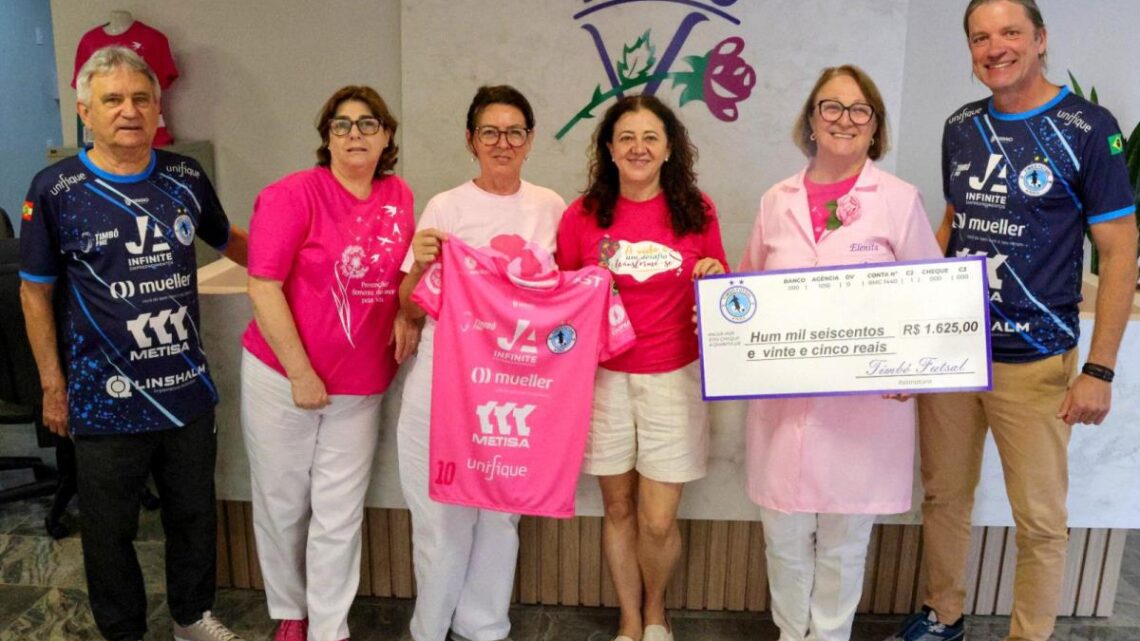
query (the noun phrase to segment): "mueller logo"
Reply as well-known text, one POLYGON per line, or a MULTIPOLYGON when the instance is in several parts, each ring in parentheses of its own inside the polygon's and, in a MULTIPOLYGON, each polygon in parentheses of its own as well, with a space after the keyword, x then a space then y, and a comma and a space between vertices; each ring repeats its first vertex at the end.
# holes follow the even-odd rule
POLYGON ((501 372, 496 372, 489 367, 476 366, 471 370, 470 378, 471 382, 478 385, 484 385, 494 383, 495 386, 531 389, 549 390, 553 382, 553 378, 540 377, 537 373, 524 374, 512 374, 501 372))
POLYGON ((494 350, 493 355, 497 360, 526 364, 536 364, 538 351, 536 331, 531 327, 531 322, 526 319, 518 319, 513 335, 510 339, 501 335, 497 336, 497 345, 499 349, 494 350))
POLYGON ((118 281, 110 284, 109 288, 112 298, 119 299, 128 299, 136 294, 149 295, 189 288, 191 284, 191 274, 175 274, 163 279, 145 281, 138 284, 137 288, 133 281, 118 281))
POLYGON ((200 178, 200 172, 187 164, 184 160, 175 165, 168 165, 165 169, 166 174, 176 175, 183 178, 187 176, 194 178, 200 178))
POLYGON ((1058 119, 1086 133, 1091 133, 1093 127, 1089 123, 1082 118, 1082 111, 1078 111, 1073 113, 1062 110, 1057 113, 1058 119))
POLYGON ((1023 235, 1027 225, 1023 224, 1015 224, 1004 218, 992 219, 978 216, 968 217, 963 213, 955 212, 952 228, 974 231, 989 235, 994 235, 1018 238, 1023 235))
POLYGON ((990 154, 983 177, 971 176, 968 181, 969 187, 973 190, 966 193, 965 198, 967 202, 990 207, 1005 207, 1009 187, 1006 183, 1008 176, 1008 165, 1001 154, 990 154))
POLYGON ((138 349, 132 350, 130 360, 142 360, 180 353, 189 349, 188 339, 187 316, 188 309, 184 306, 180 306, 175 310, 166 309, 155 314, 144 313, 126 323, 127 329, 134 339, 138 349))
POLYGON ((521 405, 512 402, 504 403, 496 401, 489 401, 474 408, 479 422, 479 431, 472 433, 472 442, 478 445, 493 447, 529 448, 529 436, 531 431, 526 421, 529 416, 537 407, 532 404, 521 405))
POLYGON ((72 186, 76 185, 87 178, 85 173, 81 173, 72 175, 66 175, 59 173, 57 181, 50 190, 51 195, 55 196, 64 193, 70 192, 72 186))

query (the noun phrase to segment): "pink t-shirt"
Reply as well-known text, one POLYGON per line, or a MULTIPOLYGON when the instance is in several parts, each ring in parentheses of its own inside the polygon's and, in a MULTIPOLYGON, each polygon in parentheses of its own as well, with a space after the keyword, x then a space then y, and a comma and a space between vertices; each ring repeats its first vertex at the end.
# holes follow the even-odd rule
POLYGON ((857 181, 859 174, 855 174, 849 178, 838 182, 822 184, 811 181, 804 175, 804 185, 807 196, 814 238, 818 242, 826 229, 827 222, 831 216, 832 212, 828 207, 829 202, 834 206, 835 201, 849 193, 857 181))
POLYGON ((676 370, 698 358, 698 345, 692 321, 692 310, 695 303, 692 274, 696 261, 706 257, 715 258, 728 268, 714 205, 707 197, 709 222, 703 232, 677 237, 671 226, 665 197, 662 193, 647 201, 637 202, 619 198, 615 210, 614 223, 607 229, 598 228, 593 214, 584 210, 581 197, 574 201, 563 215, 558 232, 557 261, 563 270, 573 270, 593 264, 609 268, 629 313, 637 339, 636 347, 601 365, 607 369, 632 373, 658 373, 676 370))
MULTIPOLYGON (((96 50, 107 46, 118 45, 128 47, 140 55, 156 74, 160 86, 164 91, 180 76, 166 36, 159 31, 136 19, 124 33, 116 35, 107 34, 104 30, 105 25, 101 25, 90 30, 82 36, 77 47, 71 86, 76 87, 78 72, 96 50)), ((163 115, 153 143, 154 147, 162 147, 174 142, 163 115)))
MULTIPOLYGON (((368 395, 385 392, 397 369, 390 339, 394 318, 399 305, 400 262, 408 249, 414 228, 412 192, 400 177, 388 176, 372 182, 372 193, 362 201, 346 190, 326 167, 317 167, 289 175, 264 189, 257 198, 250 227, 248 270, 251 276, 280 281, 308 358, 330 394, 368 395)), ((243 337, 243 346, 259 359, 282 374, 286 373, 253 319, 243 337)))
POLYGON ((593 386, 581 384, 592 379, 597 364, 628 348, 634 341, 633 329, 606 270, 593 266, 569 273, 543 268, 542 251, 530 243, 497 243, 491 253, 481 252, 453 237, 444 243, 442 257, 429 267, 411 296, 436 321, 430 433, 429 496, 436 501, 517 513, 566 518, 574 515, 574 498, 591 414, 593 386))

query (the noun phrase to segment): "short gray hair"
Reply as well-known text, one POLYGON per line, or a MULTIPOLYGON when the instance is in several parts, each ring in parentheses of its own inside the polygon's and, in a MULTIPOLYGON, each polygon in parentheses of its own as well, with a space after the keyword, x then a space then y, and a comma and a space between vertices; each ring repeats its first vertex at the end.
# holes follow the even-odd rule
POLYGON ((142 57, 127 47, 116 45, 112 45, 96 50, 82 66, 77 74, 76 81, 77 97, 79 102, 90 107, 91 95, 91 79, 97 75, 109 74, 118 69, 123 68, 146 75, 153 88, 155 100, 159 100, 161 96, 161 87, 155 73, 142 57))

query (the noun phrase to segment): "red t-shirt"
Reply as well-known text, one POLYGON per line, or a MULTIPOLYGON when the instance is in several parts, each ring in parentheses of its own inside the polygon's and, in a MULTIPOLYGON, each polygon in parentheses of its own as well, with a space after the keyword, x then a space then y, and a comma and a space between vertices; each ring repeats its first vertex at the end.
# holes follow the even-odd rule
POLYGON ((679 237, 672 230, 664 192, 647 201, 637 202, 618 197, 613 224, 607 229, 598 228, 594 215, 584 210, 581 197, 574 201, 563 215, 558 229, 556 258, 561 269, 570 271, 591 265, 603 266, 611 270, 638 340, 632 349, 601 364, 607 369, 632 373, 657 373, 673 371, 697 359, 699 349, 691 317, 695 300, 692 274, 696 261, 706 257, 716 258, 728 269, 714 204, 706 195, 709 221, 704 231, 679 237))
MULTIPOLYGON (((76 52, 73 75, 71 86, 76 87, 78 72, 96 50, 111 45, 121 45, 132 49, 142 57, 155 73, 162 89, 166 90, 179 75, 166 36, 159 31, 136 19, 124 33, 117 35, 110 35, 104 31, 105 24, 90 30, 81 37, 76 52)), ((153 143, 154 147, 161 147, 172 143, 173 139, 166 126, 163 115, 153 143)))

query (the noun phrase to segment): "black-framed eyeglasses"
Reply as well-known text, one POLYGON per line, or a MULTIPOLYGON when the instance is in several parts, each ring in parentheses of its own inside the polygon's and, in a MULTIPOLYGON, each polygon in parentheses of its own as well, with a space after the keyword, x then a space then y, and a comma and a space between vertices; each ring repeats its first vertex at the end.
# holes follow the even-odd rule
POLYGON ((520 147, 526 143, 531 130, 523 127, 510 127, 506 129, 501 129, 489 125, 477 127, 475 131, 475 137, 480 143, 486 146, 492 146, 497 145, 504 136, 507 142, 510 147, 520 147))
POLYGON ((840 120, 844 112, 847 112, 852 123, 856 125, 864 125, 869 123, 875 115, 875 109, 870 105, 865 103, 857 102, 850 105, 845 105, 837 100, 825 99, 818 102, 816 106, 817 112, 822 119, 827 122, 836 122, 840 120))
POLYGON ((372 116, 363 116, 354 121, 346 117, 339 117, 331 118, 329 122, 329 131, 334 135, 342 137, 348 135, 355 124, 361 134, 366 136, 378 133, 382 126, 381 120, 372 116))

